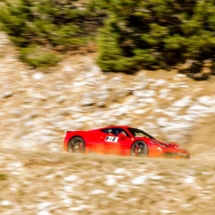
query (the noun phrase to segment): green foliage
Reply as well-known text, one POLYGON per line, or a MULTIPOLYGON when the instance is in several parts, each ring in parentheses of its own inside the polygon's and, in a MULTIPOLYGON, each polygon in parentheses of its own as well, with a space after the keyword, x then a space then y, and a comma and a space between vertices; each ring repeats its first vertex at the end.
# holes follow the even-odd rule
POLYGON ((90 41, 96 41, 98 49, 98 57, 97 62, 102 69, 107 72, 111 71, 115 71, 131 73, 138 69, 144 68, 163 67, 183 62, 188 58, 202 62, 207 59, 215 60, 215 23, 215 0, 149 0, 145 1, 139 0, 89 0, 88 3, 79 8, 80 1, 76 0, 67 0, 63 1, 51 0, 19 0, 16 5, 8 3, 11 0, 4 0, 5 4, 0 7, 0 27, 9 34, 12 41, 16 44, 21 47, 21 58, 27 62, 34 66, 51 64, 58 61, 54 58, 50 57, 50 53, 46 49, 65 50, 73 50, 85 45, 90 41), (32 54, 30 50, 43 46, 43 55, 32 54), (42 55, 44 59, 40 59, 42 55))
POLYGON ((11 37, 14 42, 20 46, 23 47, 30 45, 36 41, 46 41, 46 43, 50 43, 52 45, 63 45, 67 46, 67 48, 71 46, 72 48, 82 46, 84 40, 81 38, 89 36, 89 32, 86 32, 85 21, 87 20, 87 16, 88 12, 84 10, 80 10, 74 7, 72 4, 74 0, 61 5, 60 1, 41 0, 36 1, 32 0, 20 0, 20 4, 16 6, 11 5, 8 1, 6 6, 1 9, 0 21, 4 22, 4 29, 11 37))
POLYGON ((0 174, 0 181, 3 180, 7 180, 7 175, 5 174, 0 174))
POLYGON ((155 66, 163 67, 183 62, 188 58, 202 62, 207 59, 214 59, 215 43, 215 37, 214 33, 215 25, 215 4, 214 0, 150 0, 146 1, 136 0, 101 0, 99 4, 103 10, 106 8, 108 17, 101 31, 98 44, 99 50, 98 63, 105 71, 111 63, 112 70, 119 71, 120 68, 130 70, 132 74, 134 70, 147 67, 152 68, 155 66), (121 65, 117 65, 120 61, 121 65))
POLYGON ((93 13, 91 9, 81 8, 76 4, 77 0, 68 0, 64 1, 50 0, 22 0, 16 1, 16 5, 9 0, 5 0, 3 5, 0 8, 0 16, 1 30, 7 32, 13 42, 21 48, 21 58, 32 66, 47 65, 49 61, 51 65, 58 60, 55 58, 52 59, 52 54, 45 53, 40 56, 27 58, 29 50, 33 50, 35 46, 42 46, 50 49, 59 50, 74 50, 86 45, 87 43, 95 37, 98 27, 101 23, 100 14, 93 13), (100 23, 97 23, 99 19, 100 23), (43 56, 43 60, 41 56, 43 56))
POLYGON ((120 47, 120 41, 122 37, 123 36, 119 34, 119 28, 116 24, 117 18, 115 17, 111 17, 111 19, 107 20, 107 24, 106 22, 107 27, 102 29, 98 38, 98 43, 99 47, 98 51, 100 56, 97 61, 98 65, 106 72, 115 71, 120 71, 127 72, 131 70, 134 66, 135 63, 132 58, 131 59, 128 55, 124 55, 123 51, 124 51, 122 47, 120 47))
POLYGON ((36 67, 43 67, 52 66, 59 62, 60 58, 55 54, 50 51, 44 49, 44 48, 34 45, 33 46, 25 47, 26 48, 21 48, 20 53, 20 59, 27 63, 31 66, 36 67))

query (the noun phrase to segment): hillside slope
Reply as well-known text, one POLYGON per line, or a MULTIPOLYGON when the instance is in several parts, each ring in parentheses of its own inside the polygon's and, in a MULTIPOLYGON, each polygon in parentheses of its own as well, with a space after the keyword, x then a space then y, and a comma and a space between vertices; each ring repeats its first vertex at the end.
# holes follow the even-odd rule
MULTIPOLYGON (((215 105, 214 79, 213 77, 208 81, 196 82, 175 71, 165 72, 167 71, 139 71, 136 75, 132 76, 123 74, 103 73, 99 70, 101 69, 94 64, 95 54, 84 55, 78 54, 66 57, 63 61, 56 66, 45 71, 34 70, 21 63, 17 58, 17 53, 14 47, 10 43, 5 34, 1 33, 0 44, 1 55, 0 59, 1 85, 0 91, 1 99, 1 122, 0 133, 1 143, 3 147, 14 148, 25 148, 32 149, 45 146, 48 150, 55 151, 62 150, 61 145, 64 134, 66 130, 80 129, 88 129, 113 124, 130 125, 139 127, 157 137, 163 139, 189 145, 199 139, 198 134, 193 132, 193 128, 205 118, 214 119, 215 105)), ((214 123, 209 121, 209 123, 202 124, 204 129, 209 129, 214 123)), ((204 136, 200 138, 204 143, 204 137, 207 141, 208 136, 198 132, 204 136)), ((215 138, 212 132, 210 139, 215 138)))
POLYGON ((215 210, 214 203, 214 179, 215 113, 215 101, 214 80, 213 76, 209 81, 196 82, 175 71, 168 72, 164 71, 140 71, 134 76, 122 74, 102 73, 94 62, 96 54, 67 56, 64 60, 55 67, 45 71, 31 69, 18 60, 16 51, 5 34, 0 33, 0 97, 1 101, 0 112, 1 123, 0 128, 0 189, 0 213, 5 215, 14 214, 36 214, 40 215, 59 214, 192 214, 202 214, 213 215, 215 210), (63 137, 66 130, 81 129, 87 129, 110 124, 131 125, 141 128, 159 138, 172 141, 176 141, 190 150, 192 157, 190 161, 177 161, 158 159, 147 159, 76 155, 72 156, 63 151, 62 146, 63 137))
POLYGON ((203 213, 209 215, 213 215, 215 210, 214 201, 215 197, 214 178, 214 159, 210 159, 210 165, 206 162, 201 162, 194 160, 186 161, 180 160, 176 161, 160 159, 145 159, 108 156, 76 155, 71 155, 60 153, 55 153, 23 151, 23 152, 1 150, 0 155, 1 159, 0 190, 0 212, 2 215, 17 214, 30 215, 34 214, 41 215, 50 215, 89 214, 94 215, 119 214, 128 215, 134 213, 140 215, 144 214, 149 215, 154 215, 175 214, 179 215, 188 214, 194 214, 199 215, 203 213))

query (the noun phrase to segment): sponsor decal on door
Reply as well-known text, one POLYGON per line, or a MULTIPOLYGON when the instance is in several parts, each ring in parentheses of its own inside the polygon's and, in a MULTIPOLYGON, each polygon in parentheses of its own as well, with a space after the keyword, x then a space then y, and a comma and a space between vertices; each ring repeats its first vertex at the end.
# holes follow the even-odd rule
POLYGON ((114 143, 118 142, 119 137, 109 136, 108 135, 105 139, 106 142, 114 142, 114 143))

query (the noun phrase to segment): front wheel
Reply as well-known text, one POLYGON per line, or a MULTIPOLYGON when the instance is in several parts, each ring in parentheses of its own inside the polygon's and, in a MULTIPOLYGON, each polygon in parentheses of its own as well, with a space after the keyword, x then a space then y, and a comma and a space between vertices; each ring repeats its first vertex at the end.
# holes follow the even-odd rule
POLYGON ((142 141, 138 141, 136 142, 132 145, 130 153, 131 153, 131 156, 141 156, 146 157, 148 154, 148 148, 147 144, 142 141))
POLYGON ((80 137, 74 137, 69 141, 68 150, 69 152, 74 153, 84 153, 86 146, 84 140, 80 137))

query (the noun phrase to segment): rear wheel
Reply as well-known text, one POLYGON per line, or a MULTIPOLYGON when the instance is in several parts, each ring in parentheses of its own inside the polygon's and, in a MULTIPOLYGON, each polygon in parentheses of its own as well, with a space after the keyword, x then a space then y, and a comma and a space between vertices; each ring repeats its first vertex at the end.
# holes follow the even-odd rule
POLYGON ((142 141, 138 141, 136 142, 132 145, 130 153, 131 153, 131 156, 143 156, 143 157, 148 155, 148 148, 147 144, 142 141))
POLYGON ((84 140, 80 137, 74 137, 69 141, 68 150, 69 152, 74 153, 84 153, 86 146, 84 140))

